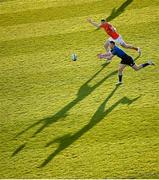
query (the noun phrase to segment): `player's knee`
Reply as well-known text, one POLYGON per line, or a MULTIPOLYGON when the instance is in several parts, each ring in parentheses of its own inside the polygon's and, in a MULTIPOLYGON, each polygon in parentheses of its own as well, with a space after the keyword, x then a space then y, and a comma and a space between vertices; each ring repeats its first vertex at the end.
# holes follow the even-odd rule
POLYGON ((131 48, 131 45, 126 44, 125 43, 123 47, 127 48, 127 49, 131 48))
POLYGON ((124 68, 119 68, 118 71, 120 73, 122 73, 123 69, 124 68))
POLYGON ((120 45, 125 48, 127 48, 127 44, 125 43, 121 43, 120 45))
POLYGON ((138 71, 140 69, 137 67, 132 68, 136 71, 138 71))

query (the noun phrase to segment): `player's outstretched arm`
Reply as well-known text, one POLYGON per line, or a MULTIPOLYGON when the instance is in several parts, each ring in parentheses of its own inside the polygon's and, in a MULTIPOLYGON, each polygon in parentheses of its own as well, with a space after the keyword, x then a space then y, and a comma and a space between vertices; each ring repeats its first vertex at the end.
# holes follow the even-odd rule
POLYGON ((113 54, 109 52, 109 53, 106 54, 105 58, 109 61, 111 61, 114 56, 113 54))
POLYGON ((99 54, 97 55, 99 59, 106 59, 106 62, 109 63, 113 60, 111 59, 115 56, 110 52, 105 53, 107 54, 99 54))
POLYGON ((98 29, 100 29, 100 25, 95 22, 90 18, 88 18, 87 21, 98 29))

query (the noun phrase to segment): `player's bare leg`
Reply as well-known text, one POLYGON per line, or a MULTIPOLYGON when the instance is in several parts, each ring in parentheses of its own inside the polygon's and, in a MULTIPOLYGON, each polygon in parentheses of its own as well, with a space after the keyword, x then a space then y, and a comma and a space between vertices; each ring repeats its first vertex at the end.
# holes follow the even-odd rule
POLYGON ((115 84, 119 85, 123 83, 122 82, 123 71, 126 66, 125 64, 119 64, 118 73, 118 78, 119 78, 117 83, 115 84))
POLYGON ((148 62, 143 64, 137 65, 136 64, 133 66, 131 67, 136 71, 137 71, 149 65, 155 65, 152 61, 148 61, 148 62))
POLYGON ((140 57, 141 55, 141 49, 139 47, 135 47, 132 45, 128 44, 123 41, 120 45, 125 48, 130 49, 136 50, 139 54, 140 57))

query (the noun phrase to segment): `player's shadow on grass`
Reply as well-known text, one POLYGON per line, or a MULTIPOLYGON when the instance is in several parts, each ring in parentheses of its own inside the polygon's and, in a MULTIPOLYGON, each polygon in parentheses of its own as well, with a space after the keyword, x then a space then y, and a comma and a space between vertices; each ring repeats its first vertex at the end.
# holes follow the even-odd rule
POLYGON ((140 55, 138 55, 138 56, 134 58, 134 60, 135 62, 138 58, 139 60, 140 55))
POLYGON ((117 17, 124 12, 128 5, 129 5, 134 1, 132 0, 126 0, 120 7, 116 9, 117 8, 113 8, 111 13, 107 18, 106 17, 107 21, 111 21, 117 17))
POLYGON ((25 143, 21 145, 12 153, 11 157, 15 156, 17 154, 25 148, 26 144, 27 143, 25 143))
POLYGON ((61 137, 59 137, 47 143, 46 146, 47 147, 55 143, 57 143, 59 144, 56 150, 48 156, 46 160, 39 166, 41 168, 47 165, 54 157, 67 148, 82 136, 88 131, 100 122, 101 122, 102 119, 114 110, 117 106, 121 104, 125 104, 129 105, 138 99, 140 96, 133 99, 130 99, 126 97, 123 97, 120 99, 110 107, 106 109, 105 108, 106 105, 109 100, 114 94, 118 88, 120 86, 116 86, 104 101, 99 107, 90 120, 89 123, 73 134, 67 134, 61 137))
POLYGON ((105 77, 93 86, 89 86, 89 84, 105 67, 109 64, 104 64, 99 71, 95 73, 92 77, 81 86, 77 94, 77 97, 52 116, 41 119, 31 125, 22 131, 17 134, 15 138, 19 137, 21 135, 27 131, 37 126, 41 125, 40 128, 35 131, 32 137, 36 136, 39 133, 47 127, 67 116, 70 109, 72 108, 81 101, 89 95, 97 88, 106 80, 116 74, 117 74, 117 70, 110 73, 105 77))

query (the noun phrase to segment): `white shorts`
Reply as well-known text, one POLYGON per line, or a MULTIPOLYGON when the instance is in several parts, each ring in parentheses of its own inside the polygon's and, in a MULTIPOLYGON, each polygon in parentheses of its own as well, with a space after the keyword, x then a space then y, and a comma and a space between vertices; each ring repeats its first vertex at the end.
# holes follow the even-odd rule
POLYGON ((120 36, 116 39, 114 39, 111 37, 107 40, 112 41, 113 41, 118 44, 122 45, 125 44, 125 43, 121 36, 120 36))

